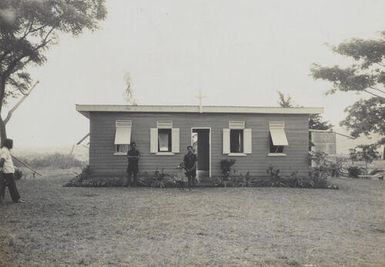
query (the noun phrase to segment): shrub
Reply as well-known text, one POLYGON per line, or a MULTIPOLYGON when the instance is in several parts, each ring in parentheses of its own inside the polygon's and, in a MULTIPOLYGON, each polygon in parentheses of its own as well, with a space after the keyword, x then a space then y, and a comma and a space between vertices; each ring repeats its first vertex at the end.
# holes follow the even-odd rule
MULTIPOLYGON (((106 177, 94 176, 92 170, 87 166, 85 166, 79 175, 72 179, 63 186, 68 187, 115 187, 126 186, 127 178, 126 176, 120 176, 106 177)), ((177 179, 174 175, 167 174, 162 170, 156 170, 152 175, 145 173, 138 175, 138 181, 137 181, 140 186, 161 188, 170 187, 175 187, 177 183, 177 179)))
POLYGON ((377 150, 379 144, 377 142, 376 144, 364 145, 360 145, 350 150, 350 157, 353 162, 356 161, 364 161, 365 163, 365 174, 368 174, 368 164, 372 162, 380 157, 380 155, 377 150))
POLYGON ((84 165, 81 161, 77 159, 72 155, 67 154, 53 153, 55 154, 50 154, 38 156, 34 156, 26 157, 21 158, 22 161, 34 168, 40 169, 43 168, 51 168, 66 169, 74 167, 81 167, 84 165))
POLYGON ((224 159, 220 161, 220 166, 224 179, 227 179, 230 175, 232 166, 234 165, 236 161, 233 159, 224 159))
POLYGON ((87 166, 86 166, 82 169, 81 173, 64 185, 64 186, 68 187, 72 187, 85 186, 82 184, 87 184, 91 183, 93 179, 92 175, 92 171, 88 164, 87 166))
POLYGON ((66 187, 119 187, 124 185, 125 183, 125 178, 123 177, 94 177, 86 179, 80 180, 78 176, 64 185, 66 187))
POLYGON ((81 172, 77 177, 78 177, 80 181, 91 178, 93 173, 89 165, 88 165, 84 167, 81 172))
POLYGON ((308 176, 299 176, 298 171, 292 172, 289 176, 281 177, 280 174, 280 170, 276 169, 272 166, 268 167, 267 172, 270 177, 269 181, 264 180, 259 183, 259 186, 265 186, 269 184, 273 187, 283 187, 306 188, 315 188, 334 189, 338 189, 338 187, 328 182, 327 178, 329 174, 329 169, 324 167, 314 168, 308 173, 308 176))
POLYGON ((351 166, 347 168, 349 177, 356 178, 358 178, 362 173, 362 168, 357 166, 351 166))

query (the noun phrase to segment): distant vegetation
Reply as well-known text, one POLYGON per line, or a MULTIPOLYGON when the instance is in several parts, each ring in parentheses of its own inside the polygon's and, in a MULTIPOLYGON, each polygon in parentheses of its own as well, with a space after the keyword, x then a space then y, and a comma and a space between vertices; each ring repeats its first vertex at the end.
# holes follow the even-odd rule
MULTIPOLYGON (((56 153, 52 154, 38 155, 33 155, 22 157, 17 158, 34 168, 38 169, 47 168, 66 169, 76 167, 84 167, 85 163, 77 159, 73 155, 65 154, 56 153)), ((19 167, 23 166, 19 162, 15 161, 15 166, 19 167)))

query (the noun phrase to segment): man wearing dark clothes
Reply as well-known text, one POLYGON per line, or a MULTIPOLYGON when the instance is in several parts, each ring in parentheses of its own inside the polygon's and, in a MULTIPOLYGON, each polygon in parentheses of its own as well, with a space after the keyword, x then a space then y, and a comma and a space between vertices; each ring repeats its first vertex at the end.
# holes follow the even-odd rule
POLYGON ((128 163, 127 171, 128 177, 128 181, 127 185, 136 186, 137 184, 138 163, 140 157, 140 153, 139 152, 136 148, 136 143, 134 142, 133 141, 130 145, 130 149, 127 153, 128 163), (133 175, 133 179, 132 181, 132 177, 133 175))
POLYGON ((2 169, 0 175, 0 203, 2 202, 4 197, 5 191, 5 187, 7 184, 13 202, 17 203, 21 203, 25 202, 21 199, 16 186, 14 175, 15 169, 10 151, 13 147, 13 139, 6 139, 3 146, 0 150, 0 166, 2 169))
POLYGON ((190 189, 194 184, 194 183, 196 176, 196 166, 197 158, 195 154, 193 152, 193 148, 192 146, 188 146, 187 148, 188 152, 187 153, 184 157, 183 164, 184 162, 184 167, 186 171, 185 174, 187 176, 188 180, 188 185, 190 189))

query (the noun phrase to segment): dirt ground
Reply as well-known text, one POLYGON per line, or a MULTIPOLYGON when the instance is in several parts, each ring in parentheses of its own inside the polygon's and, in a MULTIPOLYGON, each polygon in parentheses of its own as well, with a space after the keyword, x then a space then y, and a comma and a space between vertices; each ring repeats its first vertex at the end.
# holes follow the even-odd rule
POLYGON ((340 186, 340 190, 290 189, 280 188, 199 188, 190 192, 177 189, 127 188, 67 188, 62 186, 72 175, 50 175, 46 177, 18 181, 18 186, 22 196, 28 203, 14 205, 6 194, 7 202, 0 207, 0 266, 171 266, 308 266, 385 266, 385 182, 381 181, 341 178, 331 180, 340 186))

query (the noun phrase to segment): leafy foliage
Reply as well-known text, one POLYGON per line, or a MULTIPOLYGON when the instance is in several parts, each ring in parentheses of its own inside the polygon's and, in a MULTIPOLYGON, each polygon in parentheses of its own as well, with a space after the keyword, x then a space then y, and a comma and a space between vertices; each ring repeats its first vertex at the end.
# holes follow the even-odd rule
POLYGON ((379 154, 377 150, 377 144, 371 144, 369 145, 360 145, 356 147, 353 149, 351 149, 349 154, 352 161, 364 161, 365 163, 366 174, 368 174, 368 163, 370 163, 379 158, 379 154))
POLYGON ((347 168, 348 172, 348 176, 354 178, 358 178, 363 172, 362 168, 357 166, 351 166, 347 168))
MULTIPOLYGON (((0 3, 0 113, 4 102, 10 97, 16 97, 22 94, 26 94, 31 85, 32 79, 26 69, 29 65, 33 64, 42 65, 47 59, 44 52, 58 41, 58 33, 70 33, 76 36, 82 33, 84 29, 96 30, 99 21, 104 19, 106 15, 106 10, 104 4, 104 0, 41 0, 37 1, 25 0, 2 0, 0 3)), ((2 141, 6 138, 5 124, 1 118, 0 123, 2 141)))
POLYGON ((324 130, 328 130, 332 128, 334 126, 326 120, 325 122, 320 114, 310 114, 309 121, 309 129, 324 130))
POLYGON ((336 91, 366 93, 372 97, 368 99, 362 99, 356 102, 351 106, 345 109, 348 114, 345 120, 341 122, 341 126, 344 126, 351 130, 351 135, 357 137, 362 134, 368 135, 374 133, 385 134, 385 43, 385 32, 383 32, 380 38, 375 40, 354 39, 344 42, 333 48, 333 51, 341 55, 349 57, 353 59, 355 63, 347 67, 335 66, 327 67, 314 64, 311 70, 312 75, 314 79, 319 79, 328 81, 332 83, 332 87, 326 92, 333 95, 336 91))
MULTIPOLYGON (((325 130, 329 130, 334 126, 327 121, 324 121, 321 115, 319 114, 310 114, 309 121, 309 129, 325 130)), ((295 107, 298 106, 294 104, 291 97, 289 95, 287 96, 283 93, 279 91, 278 90, 279 98, 278 104, 282 107, 287 108, 295 107)))
POLYGON ((284 92, 278 91, 279 99, 278 103, 280 106, 281 107, 286 108, 290 108, 295 106, 295 104, 293 102, 291 97, 289 96, 291 95, 285 96, 284 92))
MULTIPOLYGON (((84 164, 72 155, 56 153, 52 154, 50 154, 38 156, 22 157, 21 160, 31 166, 31 167, 39 169, 44 168, 66 169, 74 167, 82 167, 84 164)), ((23 166, 16 162, 14 163, 18 166, 23 166)))
POLYGON ((361 134, 370 135, 368 134, 374 133, 385 134, 385 98, 373 97, 369 99, 362 99, 356 102, 352 105, 346 108, 345 111, 347 114, 346 118, 341 122, 341 126, 345 126, 351 130, 351 134, 353 137, 357 137, 361 134))
POLYGON ((232 166, 234 165, 236 161, 233 159, 224 159, 220 161, 220 167, 223 175, 225 179, 228 177, 229 177, 231 170, 232 166))
POLYGON ((312 169, 307 176, 302 176, 298 175, 298 172, 293 172, 290 176, 281 177, 280 170, 273 167, 272 165, 268 167, 267 172, 270 176, 270 180, 267 181, 263 181, 263 186, 282 187, 305 188, 315 188, 334 189, 338 189, 337 185, 330 184, 327 179, 329 175, 329 169, 321 167, 312 169))

